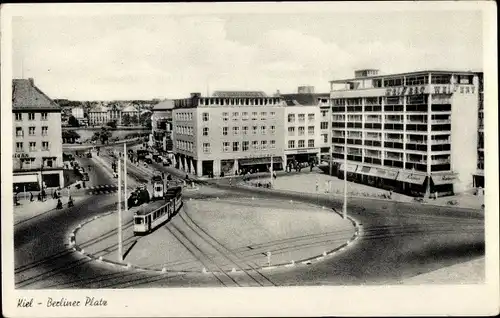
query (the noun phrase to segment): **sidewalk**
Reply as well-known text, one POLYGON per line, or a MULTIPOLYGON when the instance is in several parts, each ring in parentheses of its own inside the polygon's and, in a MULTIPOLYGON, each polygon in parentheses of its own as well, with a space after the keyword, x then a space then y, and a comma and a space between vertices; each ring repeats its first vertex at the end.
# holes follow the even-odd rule
POLYGON ((401 281, 400 284, 410 285, 421 284, 480 284, 485 282, 485 259, 483 256, 482 258, 463 263, 450 266, 435 271, 415 276, 411 278, 401 281))
MULTIPOLYGON (((35 200, 32 202, 30 202, 29 196, 28 199, 19 199, 20 205, 13 208, 13 213, 14 225, 28 220, 39 215, 55 210, 57 204, 57 200, 49 197, 43 202, 37 201, 35 196, 35 200)), ((63 209, 67 209, 68 198, 64 192, 61 201, 63 204, 63 209)), ((72 197, 75 205, 79 202, 87 198, 88 197, 82 197, 76 196, 72 197)))
MULTIPOLYGON (((344 192, 344 181, 335 177, 320 173, 303 173, 292 175, 279 175, 274 181, 273 189, 278 190, 285 190, 306 193, 318 193, 327 194, 329 193, 334 195, 343 196, 344 192)), ((464 193, 459 195, 443 197, 435 199, 425 199, 421 204, 429 204, 443 206, 455 206, 465 208, 481 209, 481 205, 484 204, 484 197, 478 197, 468 193, 464 193), (457 201, 457 205, 450 205, 448 202, 453 200, 457 201)), ((390 195, 388 191, 365 185, 351 182, 347 182, 347 186, 348 196, 353 197, 371 197, 379 199, 384 199, 386 195, 390 195)), ((393 192, 391 200, 402 202, 415 202, 413 197, 393 192)), ((265 178, 251 180, 246 184, 255 184, 259 182, 263 183, 271 181, 269 177, 265 178)))

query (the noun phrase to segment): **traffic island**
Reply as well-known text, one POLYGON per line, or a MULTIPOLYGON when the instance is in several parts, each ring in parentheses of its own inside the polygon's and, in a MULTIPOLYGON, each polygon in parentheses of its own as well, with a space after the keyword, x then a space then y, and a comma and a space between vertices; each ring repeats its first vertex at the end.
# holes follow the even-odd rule
POLYGON ((123 215, 123 224, 124 260, 119 263, 117 252, 117 213, 109 213, 88 221, 80 226, 70 239, 72 247, 99 262, 127 268, 160 272, 166 272, 207 274, 221 272, 236 274, 243 271, 262 270, 272 270, 276 268, 293 268, 297 266, 307 266, 325 259, 342 251, 358 237, 359 229, 355 220, 343 219, 331 209, 295 201, 249 198, 218 198, 207 200, 185 200, 183 209, 166 225, 161 226, 149 235, 138 237, 133 236, 132 216, 123 215))

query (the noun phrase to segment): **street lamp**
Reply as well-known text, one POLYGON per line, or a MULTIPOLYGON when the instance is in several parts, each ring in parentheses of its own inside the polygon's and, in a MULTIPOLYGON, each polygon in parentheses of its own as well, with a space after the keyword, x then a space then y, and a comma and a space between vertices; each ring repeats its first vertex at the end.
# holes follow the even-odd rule
POLYGON ((344 101, 344 115, 345 113, 344 124, 345 131, 344 138, 344 193, 343 212, 343 219, 345 219, 347 215, 347 108, 346 101, 344 101))

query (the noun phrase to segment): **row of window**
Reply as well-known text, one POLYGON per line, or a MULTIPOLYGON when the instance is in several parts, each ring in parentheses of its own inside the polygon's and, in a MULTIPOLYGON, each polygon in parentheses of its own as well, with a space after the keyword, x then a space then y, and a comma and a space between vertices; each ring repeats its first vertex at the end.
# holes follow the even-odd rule
MULTIPOLYGON (((315 147, 315 143, 314 139, 309 139, 307 144, 308 148, 313 148, 315 147)), ((298 144, 297 142, 298 147, 296 148, 305 148, 305 140, 298 140, 298 144)), ((288 148, 291 149, 295 148, 295 140, 289 140, 288 143, 288 148)))
MULTIPOLYGON (((237 122, 240 118, 239 119, 240 113, 238 112, 232 112, 232 120, 237 122)), ((249 113, 247 112, 242 112, 241 115, 241 120, 245 121, 249 120, 249 113)), ((229 112, 223 112, 222 115, 223 121, 228 121, 229 119, 229 112)), ((268 115, 268 113, 266 112, 260 112, 260 119, 262 120, 266 120, 268 115)), ((252 112, 252 118, 250 118, 254 121, 258 119, 258 112, 252 112)), ((270 117, 274 118, 276 114, 275 112, 269 112, 270 117)), ((203 113, 206 114, 208 113, 203 113)))
MULTIPOLYGON (((19 137, 25 136, 24 135, 24 131, 22 127, 16 127, 16 136, 19 137)), ((28 130, 28 135, 31 136, 35 136, 36 134, 36 127, 29 127, 28 130)), ((43 136, 47 136, 48 132, 48 126, 42 126, 41 129, 41 135, 43 136)))
MULTIPOLYGON (((232 127, 232 134, 235 135, 239 135, 240 133, 240 127, 234 126, 236 127, 232 127)), ((225 126, 226 127, 222 127, 222 134, 223 136, 227 136, 229 132, 229 127, 225 126)), ((243 135, 248 135, 249 127, 250 126, 243 126, 241 130, 243 135)), ((265 126, 260 126, 260 133, 264 136, 267 132, 267 127, 265 126)), ((270 134, 275 134, 276 132, 276 128, 273 124, 269 129, 270 134)), ((208 136, 209 131, 209 127, 204 127, 203 130, 203 136, 208 136)), ((252 126, 252 134, 257 134, 259 126, 252 126)))
POLYGON ((194 143, 192 142, 180 140, 177 140, 176 143, 176 148, 182 150, 190 152, 193 152, 194 147, 194 143))
POLYGON ((189 112, 180 112, 175 114, 174 116, 176 120, 181 121, 191 121, 193 118, 193 113, 189 112))
MULTIPOLYGON (((24 152, 24 143, 22 142, 16 142, 16 152, 24 152)), ((42 141, 41 144, 42 147, 41 148, 42 151, 49 151, 49 142, 47 141, 42 141)), ((36 142, 29 142, 29 151, 32 152, 38 151, 37 150, 36 142)))
MULTIPOLYGON (((226 141, 222 142, 222 152, 230 152, 232 148, 232 152, 240 152, 240 144, 241 146, 241 151, 245 152, 250 150, 250 145, 252 150, 268 150, 268 141, 264 140, 258 141, 255 140, 250 143, 250 141, 236 142, 228 142, 226 141)), ((269 140, 269 149, 276 149, 276 140, 269 140)), ((204 153, 206 148, 204 143, 204 153)), ((209 149, 209 143, 208 146, 209 149)))
MULTIPOLYGON (((39 165, 35 164, 36 159, 34 158, 22 158, 21 161, 21 169, 35 169, 40 167, 39 165)), ((54 166, 55 160, 48 158, 44 158, 42 159, 43 165, 44 167, 51 168, 54 166)))
MULTIPOLYGON (((304 126, 300 126, 299 128, 298 126, 298 136, 304 136, 305 134, 305 128, 304 126)), ((295 136, 295 127, 288 127, 288 136, 295 136)), ((314 127, 315 126, 308 126, 308 135, 314 135, 315 132, 314 127)))
MULTIPOLYGON (((292 123, 295 122, 296 118, 295 114, 288 114, 288 123, 292 123)), ((315 119, 315 114, 313 113, 307 113, 308 121, 313 122, 315 119)), ((297 116, 299 122, 305 122, 305 115, 307 115, 302 113, 297 116)))
POLYGON ((180 135, 184 135, 193 136, 194 134, 193 127, 181 126, 176 126, 176 133, 180 135))
MULTIPOLYGON (((15 113, 15 120, 18 121, 22 121, 23 119, 23 113, 15 113)), ((40 120, 47 120, 48 118, 48 113, 46 112, 41 112, 40 115, 40 120)), ((32 113, 28 113, 28 120, 32 121, 35 120, 36 116, 36 113, 30 112, 32 113)))

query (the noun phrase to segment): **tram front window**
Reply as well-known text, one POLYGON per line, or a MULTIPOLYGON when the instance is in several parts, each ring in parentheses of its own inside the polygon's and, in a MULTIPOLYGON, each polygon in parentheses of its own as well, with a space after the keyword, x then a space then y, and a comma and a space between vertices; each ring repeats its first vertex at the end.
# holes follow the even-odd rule
POLYGON ((157 192, 161 191, 161 187, 156 187, 156 191, 159 191, 157 192))
POLYGON ((135 218, 135 224, 144 224, 144 219, 142 218, 135 218))

